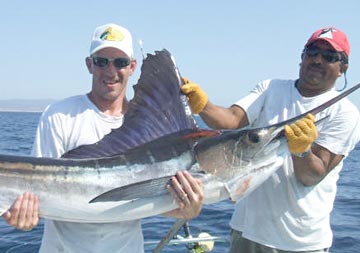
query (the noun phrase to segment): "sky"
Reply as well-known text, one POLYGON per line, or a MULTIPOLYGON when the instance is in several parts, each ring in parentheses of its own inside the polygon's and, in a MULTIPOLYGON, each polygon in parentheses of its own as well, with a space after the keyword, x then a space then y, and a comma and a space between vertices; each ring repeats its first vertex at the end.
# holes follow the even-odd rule
MULTIPOLYGON (((229 106, 248 93, 260 80, 272 78, 297 79, 301 52, 306 41, 315 30, 325 27, 334 26, 344 31, 348 36, 351 46, 349 68, 347 72, 348 88, 360 82, 360 72, 357 67, 360 66, 360 16, 358 12, 360 8, 360 0, 304 0, 300 1, 282 0, 225 0, 221 1, 205 0, 143 0, 139 1, 105 0, 69 1, 12 0, 1 2, 0 42, 0 99, 61 99, 69 96, 87 93, 91 87, 91 76, 86 69, 85 58, 89 53, 90 40, 95 27, 108 23, 116 23, 129 29, 133 36, 135 53, 138 63, 138 68, 130 80, 128 92, 129 99, 133 96, 131 85, 136 83, 140 75, 142 56, 138 41, 142 41, 144 53, 149 53, 166 48, 175 58, 181 74, 200 85, 206 92, 213 103, 224 106, 229 106)), ((360 108, 360 90, 349 97, 360 108)), ((336 85, 339 90, 344 86, 344 78, 340 77, 336 85)))

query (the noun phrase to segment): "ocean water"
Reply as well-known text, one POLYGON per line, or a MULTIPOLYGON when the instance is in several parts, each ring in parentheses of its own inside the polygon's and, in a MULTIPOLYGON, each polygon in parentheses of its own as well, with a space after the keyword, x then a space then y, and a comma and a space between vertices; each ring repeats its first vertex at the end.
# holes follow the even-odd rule
MULTIPOLYGON (((334 234, 334 241, 330 252, 337 253, 356 253, 360 252, 360 189, 359 185, 360 175, 360 144, 356 148, 344 162, 344 167, 338 185, 338 191, 331 219, 331 223, 334 234)), ((0 153, 5 154, 28 155, 30 152, 36 129, 40 113, 17 112, 0 112, 0 153)), ((201 232, 206 232, 213 236, 222 237, 223 241, 215 242, 215 246, 212 252, 227 252, 229 245, 228 243, 229 227, 228 223, 233 211, 233 204, 228 201, 224 201, 215 204, 205 205, 199 217, 189 222, 189 230, 191 235, 195 237, 201 232)), ((0 253, 29 253, 36 252, 39 248, 43 231, 43 221, 41 220, 39 225, 30 232, 19 231, 9 226, 0 218, 0 253)), ((156 246, 155 242, 159 242, 172 226, 175 220, 160 216, 156 216, 143 219, 143 231, 146 244, 145 247, 146 252, 150 253, 156 246)), ((189 252, 185 244, 167 245, 162 252, 170 253, 177 252, 189 252)), ((183 228, 180 232, 180 236, 185 236, 185 231, 183 228)))

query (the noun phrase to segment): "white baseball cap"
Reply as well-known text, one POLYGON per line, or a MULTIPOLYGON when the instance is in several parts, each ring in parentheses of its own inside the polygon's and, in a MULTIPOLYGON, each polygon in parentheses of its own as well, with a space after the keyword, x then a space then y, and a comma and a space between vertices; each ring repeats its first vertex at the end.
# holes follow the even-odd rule
POLYGON ((115 24, 110 23, 97 27, 94 32, 91 43, 90 50, 90 55, 92 55, 96 52, 104 48, 113 47, 111 48, 116 48, 126 53, 129 58, 133 58, 133 52, 132 37, 129 31, 125 28, 115 24))

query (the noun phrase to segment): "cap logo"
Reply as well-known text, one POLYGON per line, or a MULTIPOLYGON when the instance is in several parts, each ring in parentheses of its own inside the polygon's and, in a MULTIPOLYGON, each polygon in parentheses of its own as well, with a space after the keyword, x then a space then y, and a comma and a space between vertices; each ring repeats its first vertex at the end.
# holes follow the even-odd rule
POLYGON ((113 41, 120 41, 124 39, 124 35, 118 30, 112 27, 110 27, 107 29, 101 34, 100 39, 104 40, 113 41))
POLYGON ((332 34, 335 30, 332 29, 334 28, 326 28, 328 29, 323 29, 319 35, 318 38, 326 38, 333 39, 333 34, 332 34))

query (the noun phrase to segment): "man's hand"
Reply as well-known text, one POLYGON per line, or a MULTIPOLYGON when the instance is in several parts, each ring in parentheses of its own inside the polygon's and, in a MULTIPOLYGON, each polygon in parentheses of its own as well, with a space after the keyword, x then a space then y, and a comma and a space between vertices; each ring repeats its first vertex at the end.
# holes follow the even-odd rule
POLYGON ((203 199, 203 193, 202 184, 201 180, 193 178, 187 171, 179 171, 175 176, 171 178, 171 184, 168 185, 167 188, 179 206, 179 208, 169 212, 165 214, 165 215, 177 218, 188 219, 194 218, 199 215, 202 207, 203 199))
POLYGON ((208 101, 208 97, 207 95, 201 88, 198 84, 192 82, 185 78, 181 78, 184 83, 184 84, 181 88, 182 92, 188 97, 189 103, 193 113, 196 114, 202 112, 208 101))
POLYGON ((295 155, 300 155, 310 150, 311 146, 314 141, 318 136, 317 129, 314 123, 316 118, 311 114, 307 114, 305 117, 299 120, 292 124, 285 126, 285 135, 287 139, 290 152, 295 155))
POLYGON ((27 192, 17 197, 15 201, 8 211, 5 212, 2 216, 7 223, 12 226, 16 228, 21 230, 28 231, 32 230, 38 224, 39 220, 39 216, 38 212, 39 208, 39 199, 35 194, 27 192))

